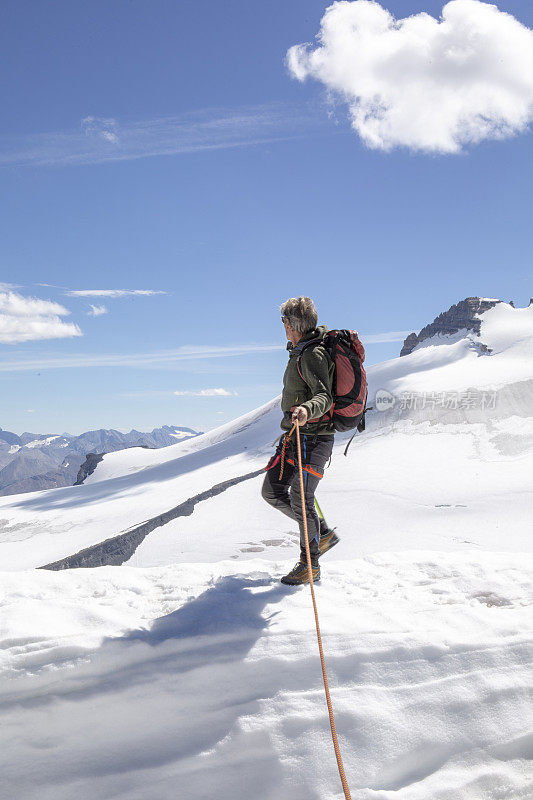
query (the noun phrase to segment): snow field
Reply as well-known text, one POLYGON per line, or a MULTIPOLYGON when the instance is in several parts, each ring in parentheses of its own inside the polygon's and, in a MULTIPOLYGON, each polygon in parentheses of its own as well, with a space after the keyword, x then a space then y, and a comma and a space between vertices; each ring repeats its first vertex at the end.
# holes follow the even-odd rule
MULTIPOLYGON (((527 491, 524 469, 530 469, 530 463, 511 463, 516 457, 533 458, 533 373, 533 306, 518 310, 503 302, 481 315, 481 338, 465 331, 426 340, 407 356, 370 366, 368 370, 370 399, 380 387, 399 397, 402 392, 460 391, 469 387, 498 389, 496 408, 431 408, 400 410, 398 402, 391 413, 369 412, 367 432, 353 443, 350 460, 339 457, 348 436, 336 436, 336 460, 324 485, 332 486, 334 474, 347 487, 357 487, 368 475, 374 493, 391 496, 398 481, 416 472, 417 484, 423 494, 441 484, 454 493, 460 482, 493 505, 472 506, 471 512, 480 511, 479 523, 491 538, 491 545, 500 550, 501 530, 495 530, 504 505, 510 515, 505 540, 518 528, 521 537, 524 524, 524 507, 527 491), (394 434, 409 436, 410 425, 421 437, 406 443, 405 454, 387 440, 394 434), (480 341, 492 348, 492 355, 480 354, 480 341), (513 491, 513 503, 506 503, 505 492, 513 491), (370 458, 361 471, 357 461, 370 458), (485 498, 479 486, 487 480, 485 498), (451 448, 450 434, 456 434, 451 448)), ((218 483, 262 468, 280 431, 279 397, 261 407, 212 431, 161 450, 136 449, 107 454, 84 485, 0 498, 0 562, 5 569, 26 569, 53 562, 119 534, 179 504, 218 483)), ((448 547, 432 517, 426 521, 437 534, 430 546, 448 547)), ((473 523, 464 538, 475 541, 473 523)), ((397 545, 381 543, 373 549, 397 545)), ((235 551, 216 556, 230 558, 235 551)), ((411 525, 404 513, 405 530, 411 525)))
MULTIPOLYGON (((288 564, 255 559, 246 563, 185 564, 149 569, 117 567, 59 572, 24 572, 2 574, 2 669, 4 676, 0 698, 4 723, 0 732, 4 798, 53 800, 76 798, 233 798, 237 794, 269 800, 282 796, 303 800, 330 800, 341 797, 323 691, 309 590, 284 588, 277 580, 288 564)), ((324 563, 317 598, 342 754, 354 800, 449 800, 530 797, 533 786, 527 760, 533 757, 527 706, 531 683, 531 566, 520 553, 380 553, 357 560, 324 563)))
MULTIPOLYGON (((33 569, 131 528, 226 480, 259 470, 266 464, 280 430, 278 399, 216 430, 162 450, 135 449, 106 455, 85 485, 0 499, 0 675, 2 800, 235 800, 235 796, 272 800, 342 800, 327 716, 309 590, 284 587, 278 579, 298 558, 297 526, 260 500, 261 475, 230 487, 148 535, 125 566, 52 572, 33 569)), ((369 414, 366 434, 355 439, 347 459, 342 454, 348 435, 337 436, 334 455, 317 495, 329 523, 337 526, 342 542, 322 560, 317 599, 339 737, 353 800, 533 800, 532 626, 533 560, 531 549, 533 446, 533 311, 500 304, 482 315, 481 338, 465 332, 425 341, 410 354, 369 368, 370 397, 380 387, 392 393, 498 388, 495 408, 421 408, 369 414), (490 357, 480 349, 481 341, 493 349, 490 357)))
MULTIPOLYGON (((337 526, 342 542, 335 548, 335 558, 352 558, 382 550, 434 549, 439 550, 500 549, 520 552, 529 548, 533 494, 530 476, 533 471, 533 420, 516 417, 487 424, 414 425, 408 420, 397 423, 387 434, 372 432, 355 440, 346 458, 342 438, 335 445, 332 461, 316 494, 329 524, 337 526)), ((224 494, 202 501, 191 516, 180 517, 153 531, 140 545, 127 563, 133 566, 161 566, 177 562, 213 562, 229 558, 240 561, 259 556, 269 560, 298 559, 298 525, 269 507, 260 497, 262 475, 226 489, 224 494)), ((255 459, 255 469, 267 462, 264 455, 255 459)))
POLYGON ((3 569, 19 570, 42 566, 112 537, 170 509, 218 483, 253 471, 266 463, 279 423, 279 398, 215 431, 160 450, 147 450, 140 448, 108 454, 100 464, 102 480, 88 478, 88 484, 0 498, 0 556, 3 569), (146 457, 150 465, 143 464, 146 457))

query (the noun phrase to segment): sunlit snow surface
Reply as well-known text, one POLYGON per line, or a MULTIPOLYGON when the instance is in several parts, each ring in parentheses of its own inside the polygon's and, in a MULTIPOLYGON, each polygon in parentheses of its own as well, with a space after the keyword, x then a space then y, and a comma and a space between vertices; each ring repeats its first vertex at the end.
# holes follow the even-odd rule
MULTIPOLYGON (((267 506, 260 498, 261 475, 198 504, 193 512, 151 532, 125 566, 52 572, 33 569, 126 530, 229 478, 250 473, 266 464, 279 429, 278 400, 214 431, 162 450, 135 449, 107 455, 85 485, 0 499, 1 615, 1 800, 123 800, 234 800, 235 796, 274 800, 338 800, 342 797, 331 743, 308 589, 284 588, 278 579, 298 558, 296 525, 267 506)), ((342 752, 353 800, 530 800, 533 796, 531 531, 533 518, 533 310, 500 305, 482 315, 481 339, 465 332, 424 342, 410 355, 369 368, 371 398, 378 388, 393 393, 497 389, 495 408, 417 408, 370 414, 368 430, 342 455, 348 436, 340 436, 318 495, 330 524, 338 526, 341 543, 324 558, 317 597, 342 752), (479 341, 492 349, 491 356, 480 352, 479 341)))
MULTIPOLYGON (((10 573, 6 582, 4 669, 11 679, 2 683, 1 761, 5 797, 51 800, 78 798, 175 798, 290 797, 305 800, 341 797, 330 739, 308 591, 284 588, 277 579, 287 564, 252 560, 245 564, 177 565, 155 569, 112 567, 56 573, 10 573)), ((327 577, 317 592, 339 734, 353 798, 529 798, 528 777, 532 743, 526 713, 531 651, 529 637, 531 577, 518 554, 389 553, 327 564, 327 577)))

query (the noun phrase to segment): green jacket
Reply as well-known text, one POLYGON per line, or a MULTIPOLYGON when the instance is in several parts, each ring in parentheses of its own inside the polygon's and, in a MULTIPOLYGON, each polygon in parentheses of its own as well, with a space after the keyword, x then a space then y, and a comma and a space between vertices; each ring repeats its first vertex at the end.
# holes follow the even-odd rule
POLYGON ((324 324, 305 335, 295 347, 289 342, 287 346, 289 353, 289 360, 284 374, 281 407, 283 414, 281 425, 282 430, 290 430, 292 426, 290 409, 294 406, 302 406, 308 410, 308 422, 301 429, 304 434, 332 435, 335 431, 332 421, 313 422, 309 420, 319 418, 329 410, 333 404, 333 380, 335 367, 333 362, 323 346, 319 345, 310 346, 303 350, 300 362, 300 368, 304 381, 300 376, 297 366, 297 360, 305 343, 316 338, 322 339, 328 328, 324 324))

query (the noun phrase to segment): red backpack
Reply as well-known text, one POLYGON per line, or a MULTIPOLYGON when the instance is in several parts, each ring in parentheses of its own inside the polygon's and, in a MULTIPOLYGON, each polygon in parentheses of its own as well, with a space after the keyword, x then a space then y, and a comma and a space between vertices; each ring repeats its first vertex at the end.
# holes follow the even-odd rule
MULTIPOLYGON (((320 419, 327 420, 332 419, 335 430, 343 432, 355 428, 359 431, 363 431, 365 427, 364 415, 366 410, 367 390, 367 379, 363 364, 365 357, 365 351, 356 331, 342 330, 329 330, 323 338, 311 340, 303 346, 297 361, 298 374, 303 378, 300 368, 300 362, 304 350, 309 346, 322 345, 330 356, 335 366, 333 385, 333 407, 320 419)), ((314 422, 318 420, 309 420, 314 422)))

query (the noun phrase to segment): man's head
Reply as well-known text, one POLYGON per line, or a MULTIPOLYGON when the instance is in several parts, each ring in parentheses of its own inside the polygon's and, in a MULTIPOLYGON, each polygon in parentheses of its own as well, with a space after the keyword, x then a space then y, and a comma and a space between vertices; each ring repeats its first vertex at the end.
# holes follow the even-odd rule
POLYGON ((304 335, 316 328, 318 317, 314 302, 308 297, 301 296, 297 298, 290 298, 283 303, 280 307, 287 337, 295 346, 304 335))

